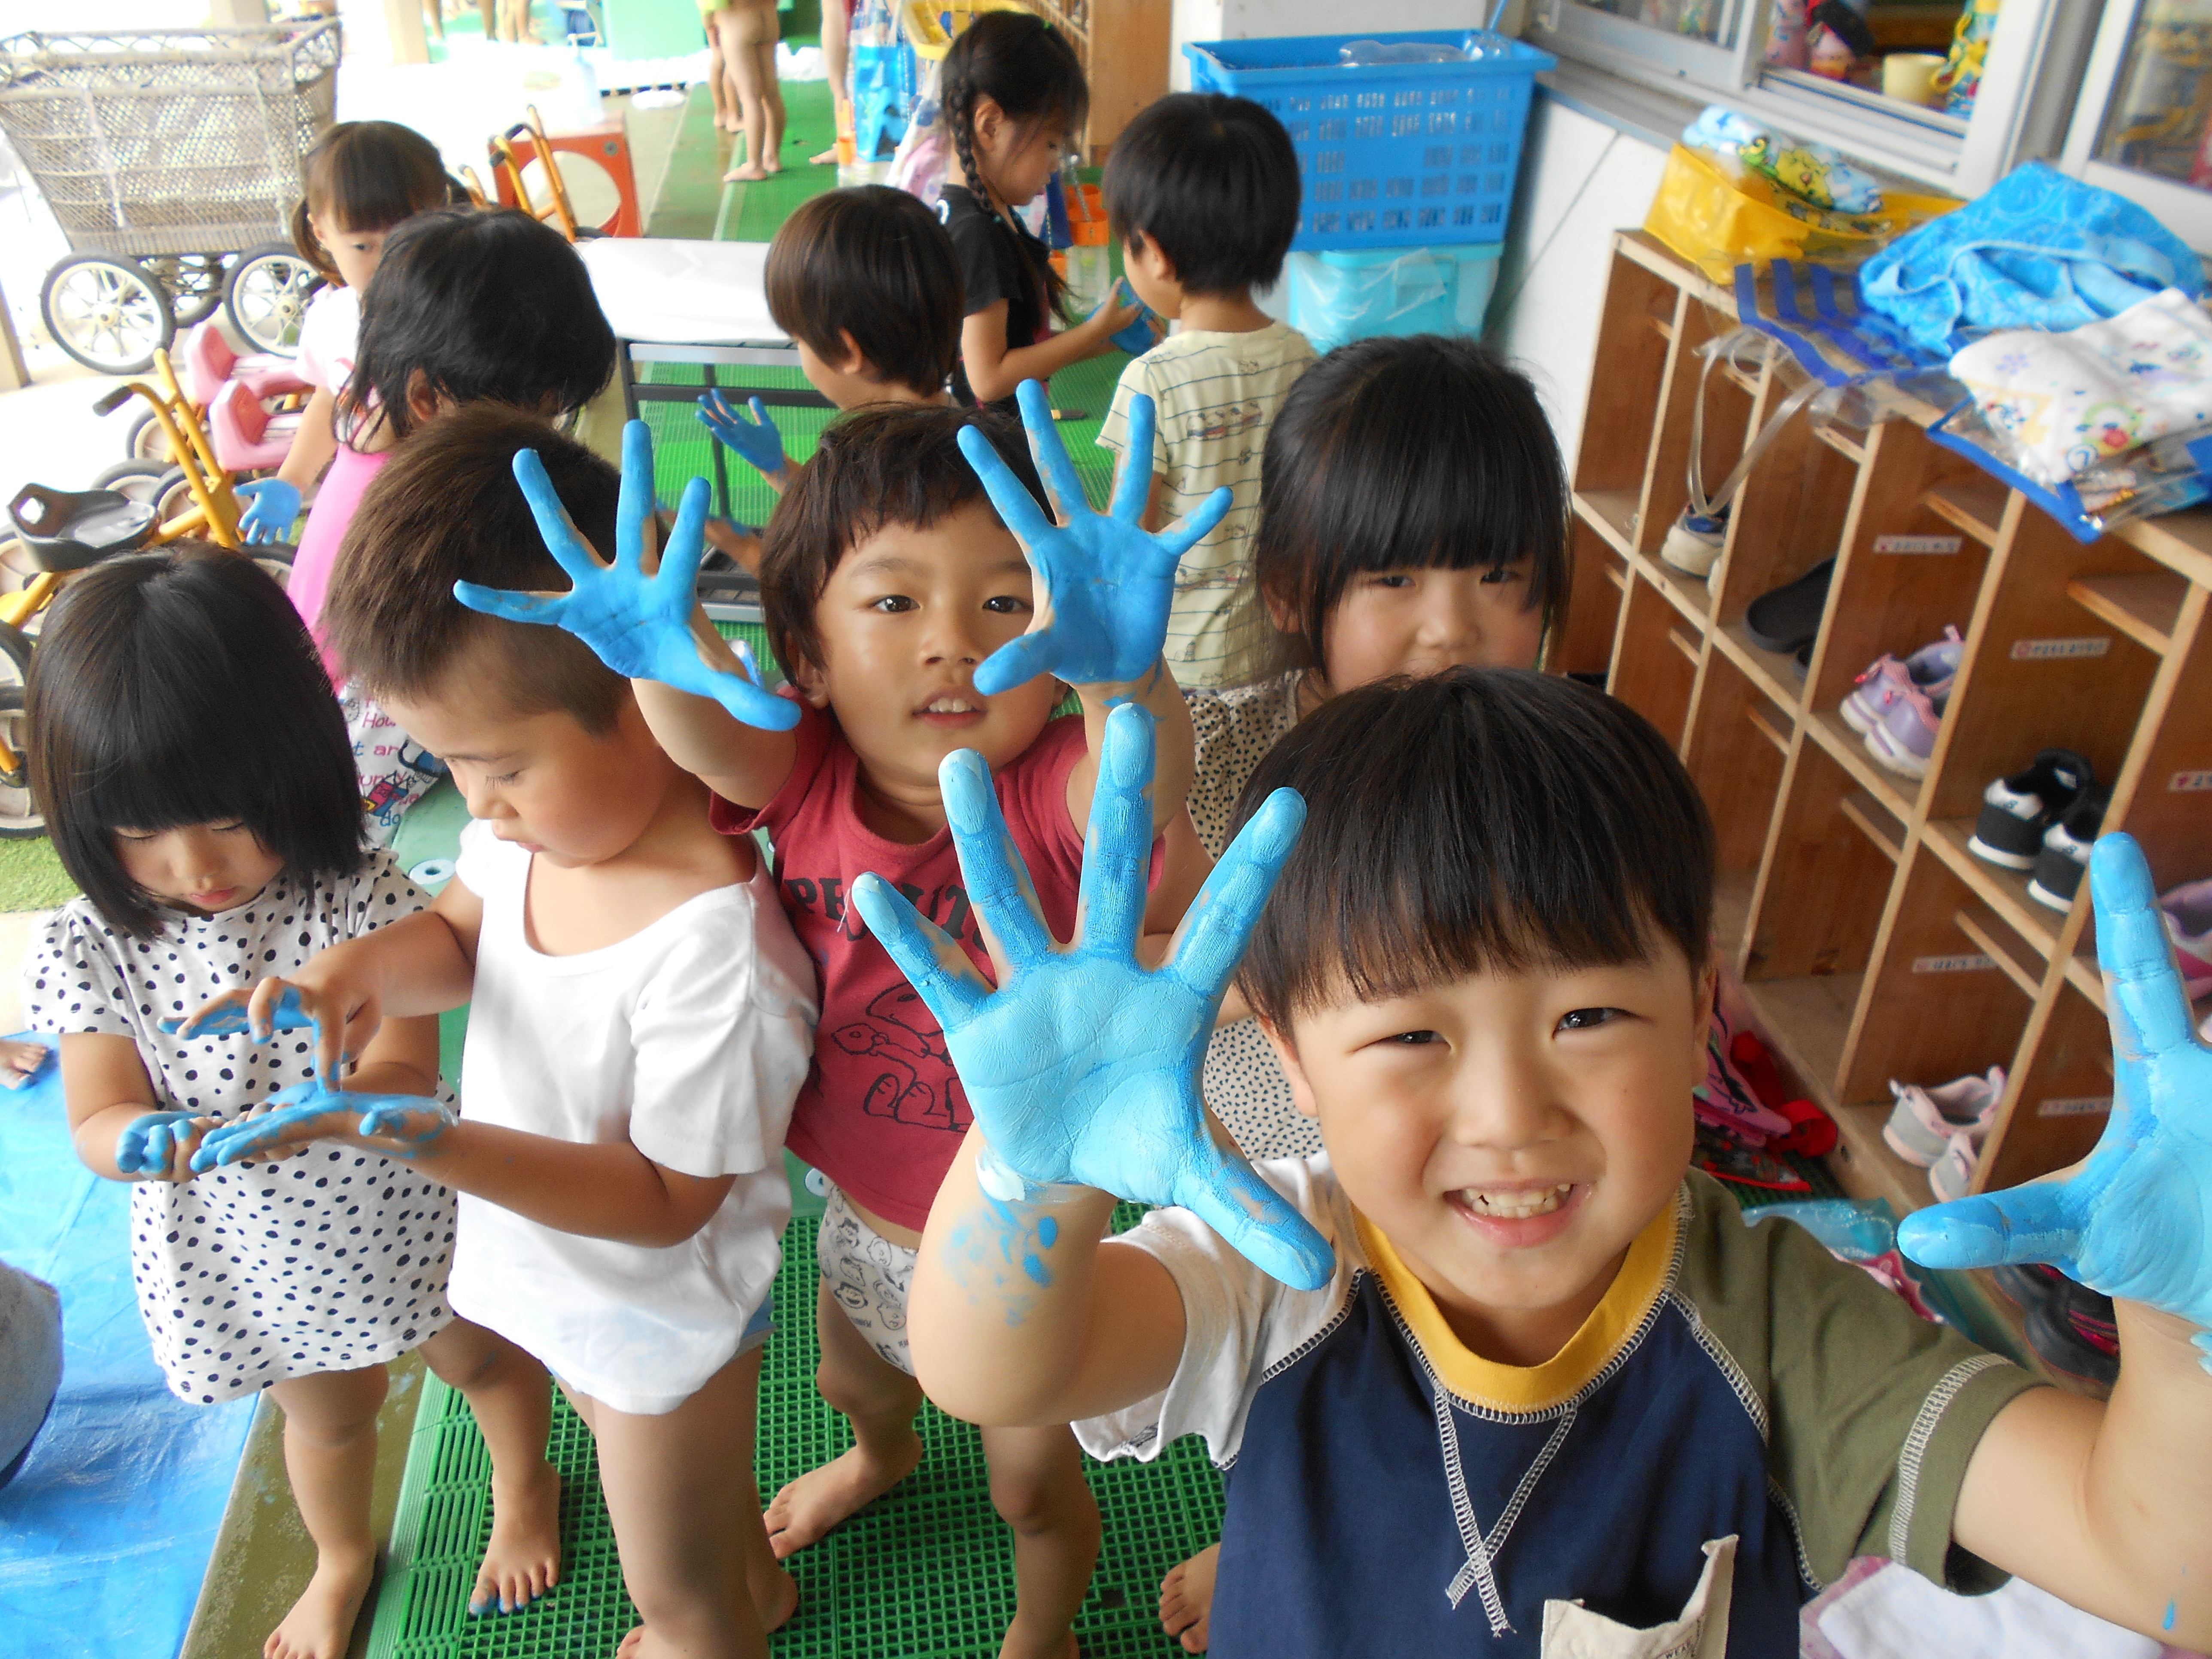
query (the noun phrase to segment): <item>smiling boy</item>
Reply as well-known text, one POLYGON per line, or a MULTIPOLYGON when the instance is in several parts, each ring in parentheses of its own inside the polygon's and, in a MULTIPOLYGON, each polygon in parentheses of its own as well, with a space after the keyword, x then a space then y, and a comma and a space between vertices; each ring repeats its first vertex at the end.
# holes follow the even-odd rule
MULTIPOLYGON (((1192 1432, 1232 1468, 1210 1650, 1218 1656, 1445 1653, 1717 1659, 1795 1652, 1801 1607, 1862 1553, 1888 1556, 1952 1589, 1976 1591, 2014 1571, 2094 1613, 2182 1642, 2212 1636, 2212 1607, 2190 1590, 2212 1565, 2201 1474, 2212 1462, 2212 1394, 2182 1316, 2212 1298, 2191 1215, 2212 1173, 2200 1131, 2161 1139, 2136 1117, 2167 1233, 2157 1252, 2041 1236, 2118 1285, 2178 1281, 2120 1306, 2128 1364, 2110 1407, 2060 1393, 1911 1310, 1786 1222, 1747 1227, 1722 1188, 1687 1167, 1714 972, 1708 956, 1712 834, 1698 793, 1662 738, 1626 708, 1571 682, 1516 672, 1462 670, 1339 696, 1282 740, 1249 785, 1247 835, 1228 849, 1166 967, 1148 973, 1097 932, 1133 867, 1126 835, 1095 816, 1086 859, 1086 936, 1059 950, 1004 899, 985 911, 1013 960, 986 995, 875 883, 856 900, 946 1024, 978 1122, 932 1209, 913 1293, 916 1372, 946 1409, 984 1424, 1072 1419, 1088 1450, 1147 1459, 1192 1432), (1208 1015, 1250 927, 1238 979, 1328 1151, 1261 1167, 1267 1188, 1200 1129, 1194 1075, 1208 1015), (1100 1187, 1164 1207, 1122 1238, 1100 1242, 1114 1199, 1100 1187), (1294 850, 1298 795, 1312 814, 1294 850)), ((2168 1075, 2136 1091, 2169 1120, 2212 1110, 2211 1059, 2170 1018, 2150 1034, 2176 1053, 2168 1075), (2171 1073, 2195 1063, 2185 1099, 2171 1073)), ((963 838, 963 868, 1002 893, 1000 844, 988 819, 963 838)))

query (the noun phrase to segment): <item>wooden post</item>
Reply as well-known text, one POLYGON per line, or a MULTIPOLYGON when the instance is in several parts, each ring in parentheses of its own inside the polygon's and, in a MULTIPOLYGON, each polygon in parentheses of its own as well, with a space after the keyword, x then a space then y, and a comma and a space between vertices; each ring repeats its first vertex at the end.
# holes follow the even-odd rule
POLYGON ((0 391, 14 390, 30 385, 31 377, 21 349, 3 292, 0 294, 0 391))

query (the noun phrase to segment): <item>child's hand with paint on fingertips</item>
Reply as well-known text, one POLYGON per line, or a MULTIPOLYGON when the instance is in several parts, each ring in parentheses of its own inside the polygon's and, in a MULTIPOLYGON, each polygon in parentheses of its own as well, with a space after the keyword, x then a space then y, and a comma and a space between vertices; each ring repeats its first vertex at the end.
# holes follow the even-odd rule
POLYGON ((400 1158, 416 1157, 457 1121, 454 1113, 436 1099, 418 1095, 380 1095, 329 1090, 312 1079, 277 1093, 247 1115, 208 1133, 191 1157, 191 1168, 198 1172, 289 1152, 320 1140, 339 1139, 367 1150, 400 1158))
POLYGON ((201 1138, 216 1121, 185 1111, 161 1111, 146 1114, 131 1121, 118 1139, 113 1159, 118 1170, 129 1179, 185 1182, 198 1172, 191 1161, 201 1144, 201 1138))
POLYGON ((380 1025, 380 1013, 373 999, 330 995, 325 989, 272 975, 210 1000, 190 1015, 159 1021, 162 1032, 191 1039, 248 1035, 257 1045, 267 1044, 280 1031, 312 1030, 315 1035, 317 1074, 326 1087, 335 1087, 380 1025))
MULTIPOLYGON (((878 877, 864 876, 853 887, 853 903, 940 1024, 981 1135, 977 1180, 995 1206, 1048 1205, 1068 1189, 1094 1188, 1137 1202, 1188 1206, 1263 1270, 1304 1289, 1326 1284, 1334 1264, 1329 1245, 1236 1152, 1208 1133, 1197 1078, 1218 1003, 1304 817, 1301 801, 1288 791, 1270 799, 1230 848, 1192 907, 1163 965, 1149 970, 1138 963, 1152 830, 1153 719, 1142 708, 1123 706, 1110 714, 1085 848, 1078 938, 1061 946, 1043 920, 980 755, 962 750, 945 760, 939 776, 968 892, 1000 964, 1000 988, 987 985, 961 947, 878 877)), ((1036 1221, 1037 1249, 1023 1249, 1021 1268, 1042 1285, 1056 1224, 1048 1214, 1036 1221)))
POLYGON ((654 572, 645 569, 647 527, 655 516, 651 435, 642 422, 632 421, 625 428, 615 561, 605 562, 571 522, 534 451, 519 452, 513 468, 551 555, 573 580, 568 593, 517 593, 460 580, 454 585, 454 599, 471 610, 517 623, 560 627, 587 644, 608 668, 631 679, 653 681, 719 703, 734 720, 763 731, 788 731, 799 722, 798 705, 772 694, 747 673, 698 609, 696 579, 704 555, 708 487, 703 479, 692 478, 682 496, 673 528, 654 572))
MULTIPOLYGON (((994 652, 975 670, 975 688, 988 697, 1048 672, 1073 685, 1135 685, 1166 671, 1161 659, 1180 558, 1218 524, 1231 505, 1231 491, 1218 489, 1188 517, 1156 533, 1140 527, 1151 478, 1143 469, 1126 469, 1106 514, 1090 508, 1080 479, 1056 429, 1046 387, 1033 380, 1020 384, 1018 398, 1032 452, 1059 523, 1048 517, 979 428, 969 426, 957 434, 960 447, 1031 567, 1037 594, 1031 629, 994 652)), ((1132 402, 1129 426, 1132 453, 1151 453, 1156 416, 1152 399, 1141 396, 1132 402)))

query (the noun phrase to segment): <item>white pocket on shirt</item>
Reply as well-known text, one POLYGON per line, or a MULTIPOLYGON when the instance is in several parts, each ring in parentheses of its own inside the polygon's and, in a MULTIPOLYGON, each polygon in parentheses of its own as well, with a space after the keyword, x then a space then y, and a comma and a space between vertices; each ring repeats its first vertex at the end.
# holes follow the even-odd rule
POLYGON ((1703 1545, 1706 1561, 1698 1584, 1678 1620, 1663 1626, 1642 1629, 1628 1627, 1571 1601, 1550 1600, 1545 1603, 1540 1659, 1725 1659, 1734 1560, 1738 1538, 1733 1535, 1703 1545))

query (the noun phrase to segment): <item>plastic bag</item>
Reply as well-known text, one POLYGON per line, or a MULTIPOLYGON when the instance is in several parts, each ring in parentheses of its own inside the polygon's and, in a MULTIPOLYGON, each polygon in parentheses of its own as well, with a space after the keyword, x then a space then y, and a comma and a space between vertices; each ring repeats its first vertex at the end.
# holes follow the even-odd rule
POLYGON ((1850 264, 1867 258, 1897 237, 1961 205, 1954 198, 1887 191, 1881 212, 1856 216, 1822 210, 1794 198, 1737 161, 1679 144, 1674 146, 1644 228, 1674 252, 1696 264, 1710 281, 1729 285, 1736 267, 1747 264, 1762 270, 1777 258, 1850 264))
POLYGON ((1480 54, 1479 47, 1472 52, 1442 43, 1416 42, 1388 43, 1364 38, 1339 47, 1340 58, 1345 66, 1361 67, 1459 62, 1480 54))

